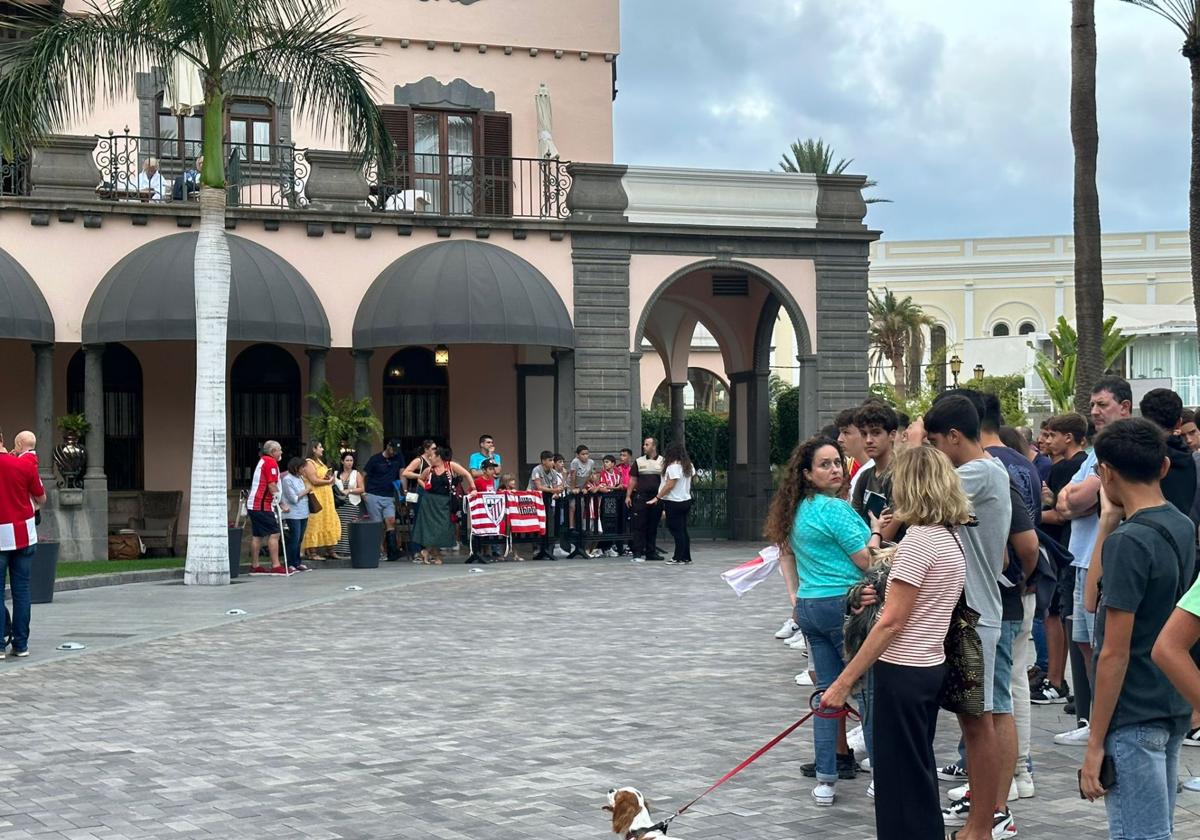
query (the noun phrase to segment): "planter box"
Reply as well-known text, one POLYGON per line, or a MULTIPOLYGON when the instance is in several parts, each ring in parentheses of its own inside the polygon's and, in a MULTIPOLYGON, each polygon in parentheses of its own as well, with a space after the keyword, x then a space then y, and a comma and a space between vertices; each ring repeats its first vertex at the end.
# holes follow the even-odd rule
POLYGON ((243 532, 242 528, 229 527, 228 532, 229 572, 231 579, 238 577, 240 573, 241 557, 241 549, 243 532))
POLYGON ((52 541, 38 541, 33 559, 30 584, 31 590, 31 604, 47 604, 53 601, 54 590, 59 552, 59 543, 52 541))
POLYGON ((351 567, 359 569, 379 568, 379 553, 383 522, 373 522, 366 519, 349 522, 350 532, 351 567))

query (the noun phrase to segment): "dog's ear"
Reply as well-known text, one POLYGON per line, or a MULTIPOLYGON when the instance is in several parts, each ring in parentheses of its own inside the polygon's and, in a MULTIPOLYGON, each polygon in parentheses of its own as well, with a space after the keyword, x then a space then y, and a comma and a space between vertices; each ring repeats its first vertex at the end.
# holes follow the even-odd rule
POLYGON ((626 834, 641 808, 638 796, 634 791, 624 789, 617 792, 614 798, 612 825, 613 832, 619 834, 626 834))

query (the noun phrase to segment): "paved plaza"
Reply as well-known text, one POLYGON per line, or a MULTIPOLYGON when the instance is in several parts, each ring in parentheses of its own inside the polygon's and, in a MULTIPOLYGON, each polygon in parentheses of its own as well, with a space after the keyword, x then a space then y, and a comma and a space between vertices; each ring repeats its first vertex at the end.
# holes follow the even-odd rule
MULTIPOLYGON (((766 583, 739 601, 717 574, 754 553, 755 547, 705 542, 691 568, 608 560, 492 565, 477 573, 457 564, 434 568, 391 563, 377 570, 323 569, 288 580, 246 576, 226 589, 198 589, 162 582, 58 593, 53 604, 35 607, 31 658, 0 663, 7 721, 0 781, 0 838, 441 838, 445 840, 612 837, 601 809, 608 787, 632 783, 669 813, 797 717, 807 697, 791 680, 806 660, 770 637, 787 613, 782 583, 766 583), (53 647, 66 639, 85 643, 87 651, 55 654, 53 647)), ((873 837, 873 805, 864 793, 870 777, 840 784, 834 808, 814 807, 798 766, 813 754, 806 727, 675 822, 670 836, 693 840, 873 837)), ((1069 723, 1056 706, 1034 710, 1038 797, 1014 805, 1022 838, 1106 836, 1103 806, 1079 801, 1074 778, 1083 751, 1052 746, 1051 735, 1069 723)), ((1181 793, 1177 837, 1200 838, 1200 795, 1181 793)), ((944 718, 938 757, 952 757, 956 732, 944 718)), ((1200 750, 1185 750, 1184 764, 1200 773, 1200 750)))

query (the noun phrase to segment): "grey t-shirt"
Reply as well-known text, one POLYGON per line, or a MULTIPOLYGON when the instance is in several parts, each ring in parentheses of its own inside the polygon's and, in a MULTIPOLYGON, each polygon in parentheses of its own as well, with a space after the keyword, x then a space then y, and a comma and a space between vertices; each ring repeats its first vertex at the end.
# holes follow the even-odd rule
POLYGON ((1008 471, 995 459, 989 456, 968 462, 956 468, 971 504, 976 523, 959 529, 963 544, 966 561, 965 594, 968 605, 980 614, 979 625, 989 627, 1000 627, 1002 608, 998 584, 1001 580, 1006 559, 1006 548, 1012 517, 1008 471))
POLYGON ((596 463, 593 459, 583 462, 577 457, 572 460, 568 469, 568 476, 574 476, 572 486, 578 488, 585 486, 590 476, 596 469, 596 463))
POLYGON ((1188 588, 1195 559, 1194 527, 1189 519, 1168 503, 1140 511, 1116 528, 1102 545, 1103 576, 1101 601, 1096 620, 1096 658, 1103 649, 1108 608, 1134 613, 1128 666, 1109 731, 1133 724, 1160 721, 1174 724, 1177 731, 1186 731, 1192 710, 1150 658, 1154 643, 1179 599, 1188 588), (1153 522, 1173 536, 1179 552, 1156 530, 1146 522, 1153 522))
POLYGON ((552 468, 548 470, 544 469, 540 463, 533 468, 528 485, 528 490, 537 490, 536 481, 540 480, 544 490, 555 491, 562 486, 563 482, 562 476, 552 468))

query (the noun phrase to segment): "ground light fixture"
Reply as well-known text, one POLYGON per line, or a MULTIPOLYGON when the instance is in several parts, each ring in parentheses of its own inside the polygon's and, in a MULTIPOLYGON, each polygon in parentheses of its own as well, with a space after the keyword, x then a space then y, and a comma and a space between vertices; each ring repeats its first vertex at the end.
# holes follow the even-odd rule
POLYGON ((448 366, 450 357, 448 346, 439 344, 435 347, 434 356, 435 365, 444 367, 448 366))
POLYGON ((985 376, 985 367, 981 364, 977 364, 973 370, 973 377, 976 382, 981 382, 985 376))
POLYGON ((226 611, 224 615, 231 616, 239 616, 247 614, 245 610, 238 608, 233 608, 226 611))
POLYGON ((86 645, 82 643, 71 641, 67 641, 60 644, 56 647, 56 650, 61 651, 80 651, 86 649, 86 645))
POLYGON ((959 385, 958 378, 962 368, 962 359, 956 354, 951 357, 949 361, 950 368, 953 379, 953 387, 957 388, 959 385))

